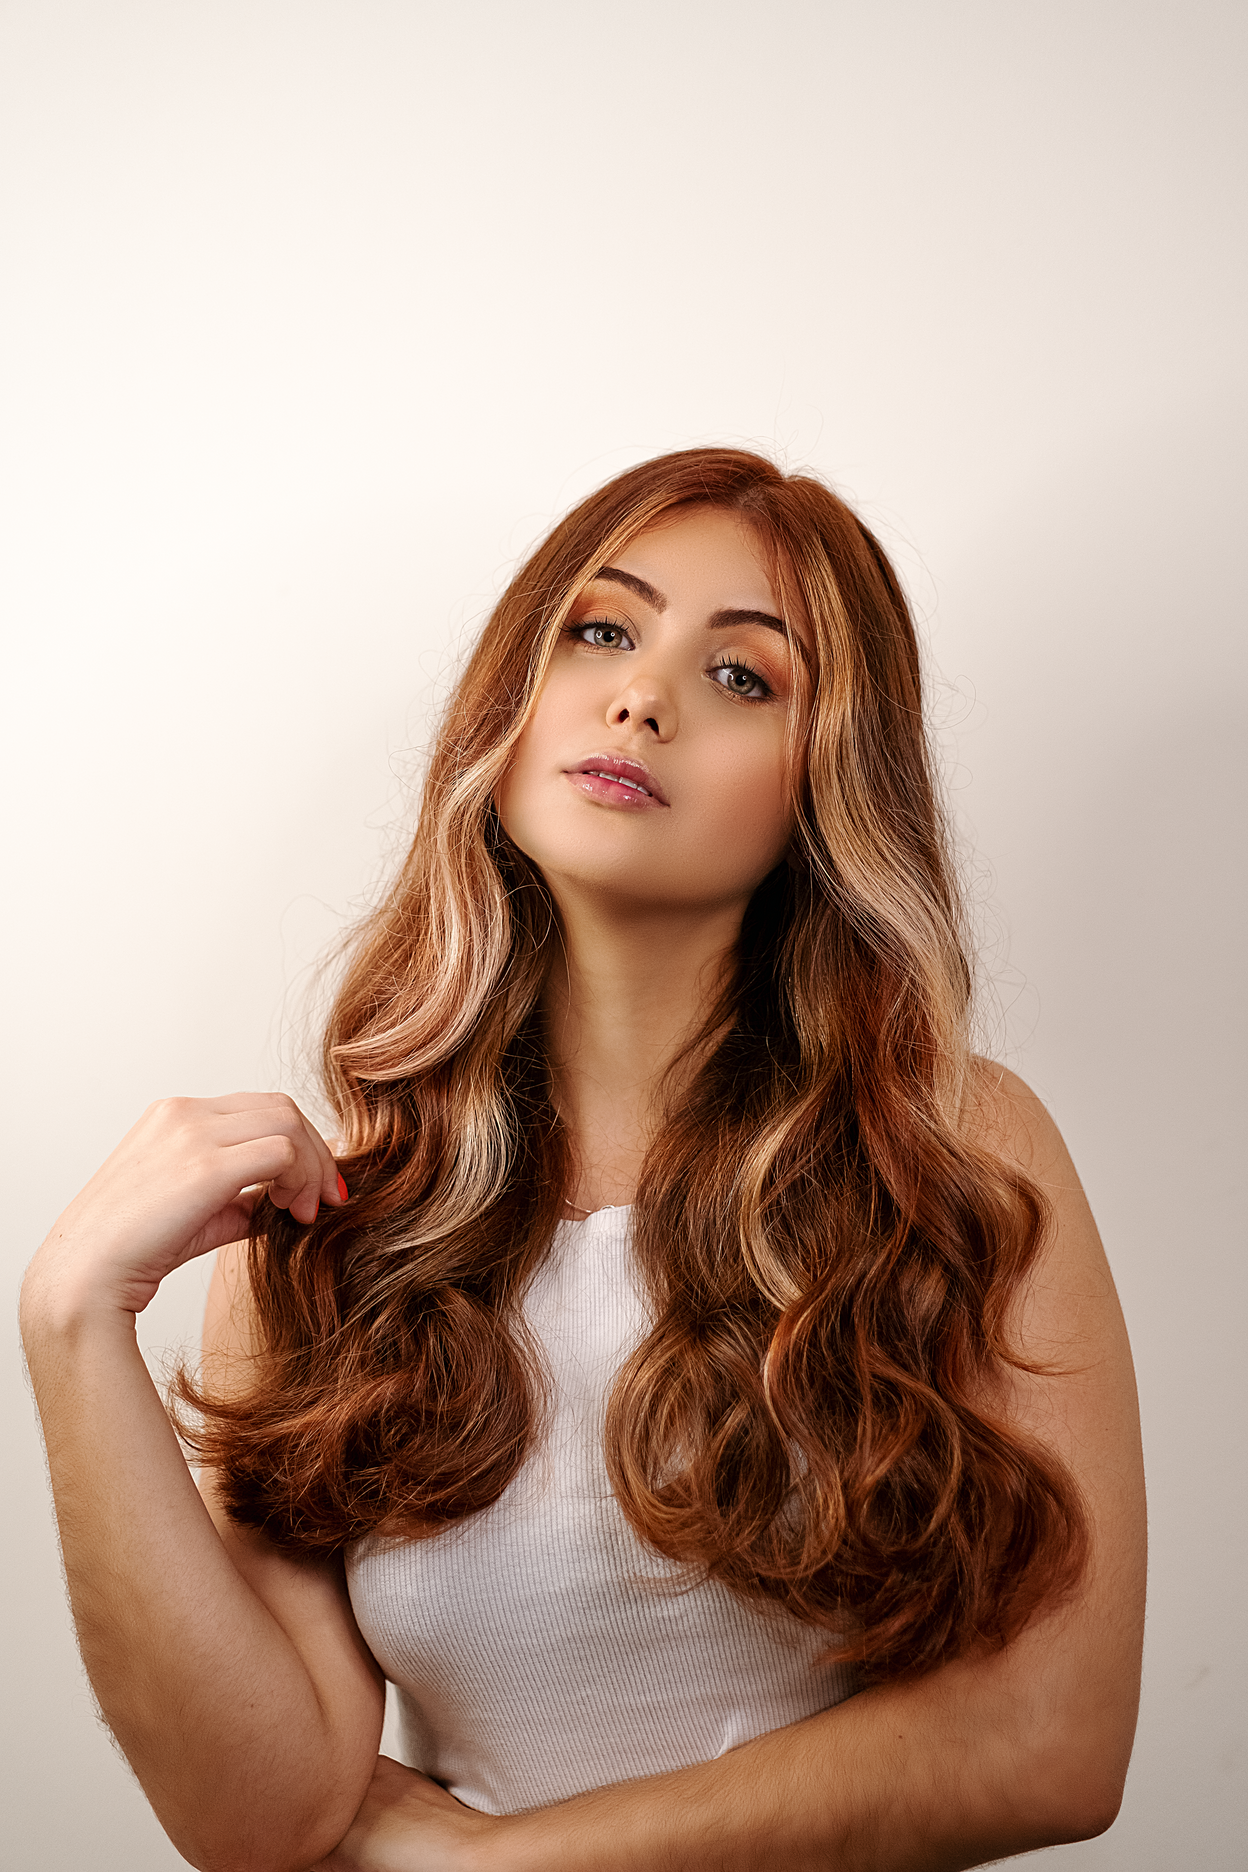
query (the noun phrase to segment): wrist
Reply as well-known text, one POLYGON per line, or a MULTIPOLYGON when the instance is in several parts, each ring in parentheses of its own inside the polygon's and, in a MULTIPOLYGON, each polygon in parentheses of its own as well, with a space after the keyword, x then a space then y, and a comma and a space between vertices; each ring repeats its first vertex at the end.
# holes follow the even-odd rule
POLYGON ((464 1840, 458 1847, 457 1866, 459 1872, 521 1872, 525 1863, 523 1857, 514 1850, 514 1830, 513 1821, 524 1816, 501 1816, 488 1832, 464 1840))
POLYGON ((126 1308, 102 1271, 71 1264, 65 1257, 47 1257, 46 1244, 31 1262, 22 1283, 19 1302, 19 1325, 28 1354, 36 1347, 60 1343, 72 1344, 86 1335, 135 1339, 135 1313, 126 1308))
POLYGON ((554 1872, 556 1856, 553 1850, 553 1836, 564 1833, 564 1828, 552 1828, 549 1809, 536 1809, 499 1817, 495 1831, 470 1843, 462 1872, 554 1872))

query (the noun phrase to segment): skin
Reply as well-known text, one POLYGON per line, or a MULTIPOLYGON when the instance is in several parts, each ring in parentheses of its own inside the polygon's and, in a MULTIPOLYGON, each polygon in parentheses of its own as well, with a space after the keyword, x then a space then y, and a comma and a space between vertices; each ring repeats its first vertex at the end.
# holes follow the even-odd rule
POLYGON ((543 871, 560 913, 566 944, 546 986, 547 1029, 561 1110, 579 1160, 572 1202, 583 1211, 630 1200, 648 1140, 659 1085, 677 1049, 703 1018, 753 891, 784 854, 790 832, 785 785, 785 728, 792 681, 792 653, 785 633, 760 619, 780 617, 767 568, 753 531, 722 511, 699 510, 634 539, 610 569, 622 577, 592 581, 574 608, 498 799, 503 827, 543 871), (641 762, 668 803, 641 799, 624 788, 591 788, 572 770, 594 754, 641 762))
MULTIPOLYGON (((302 1220, 341 1197, 329 1148, 286 1098, 253 1094, 154 1105, 59 1221, 32 1264, 23 1291, 23 1333, 44 1427, 73 1606, 87 1667, 105 1713, 177 1847, 208 1872, 482 1872, 836 1868, 838 1872, 941 1872, 1101 1832, 1117 1811, 1134 1729, 1143 1613, 1143 1490, 1131 1359, 1112 1281, 1079 1181, 1051 1118, 1018 1079, 983 1065, 968 1112, 968 1127, 1036 1178, 1052 1202, 1055 1226, 1011 1321, 1017 1344, 1043 1371, 1014 1376, 993 1404, 1064 1458, 1081 1487, 1092 1525, 1092 1562, 1072 1598, 1040 1614, 1006 1650, 962 1659, 911 1685, 886 1685, 695 1768, 603 1789, 531 1814, 497 1818, 471 1812, 426 1778, 378 1756, 384 1685, 353 1621, 339 1568, 298 1566, 228 1522, 208 1486, 198 1494, 135 1344, 134 1318, 173 1266, 243 1235, 257 1182, 302 1220)), ((784 759, 790 648, 768 623, 714 621, 726 610, 779 613, 757 540, 735 518, 701 509, 636 538, 579 601, 498 799, 505 826, 546 875, 561 915, 565 949, 547 984, 546 1011, 560 1107, 574 1143, 578 1210, 630 1199, 669 1065, 708 1007, 749 895, 787 848, 784 759), (665 805, 574 774, 588 755, 641 761, 665 805), (723 674, 725 660, 762 681, 723 674)), ((247 1298, 237 1246, 219 1253, 204 1334, 211 1376, 228 1386, 250 1354, 247 1298)))

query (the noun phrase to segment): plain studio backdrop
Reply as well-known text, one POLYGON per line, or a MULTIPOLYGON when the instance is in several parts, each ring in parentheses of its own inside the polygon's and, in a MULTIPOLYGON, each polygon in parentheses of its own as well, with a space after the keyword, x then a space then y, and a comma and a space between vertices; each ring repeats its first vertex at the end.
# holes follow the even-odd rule
MULTIPOLYGON (((0 13, 5 265, 3 369, 7 1068, 6 1292, 62 1207, 151 1098, 250 1087, 298 1090, 314 963, 374 892, 412 810, 421 754, 458 659, 520 554, 573 500, 632 461, 700 442, 744 443, 828 475, 884 537, 911 591, 932 668, 934 715, 982 934, 985 1043, 1035 1085, 1063 1126, 1099 1217, 1137 1351, 1151 1498, 1151 1594, 1141 1727, 1122 1817, 1108 1835, 1045 1860, 1124 1872, 1231 1872, 1245 1865, 1243 1382, 1240 997, 1244 507, 1243 6, 1179 4, 639 0, 635 5, 396 0, 11 0, 0 13)), ((4 1334, 4 1862, 27 1871, 154 1872, 180 1864, 96 1718, 68 1622, 38 1438, 12 1322, 4 1334)), ((140 1325, 152 1363, 196 1339, 207 1267, 174 1278, 140 1325)))

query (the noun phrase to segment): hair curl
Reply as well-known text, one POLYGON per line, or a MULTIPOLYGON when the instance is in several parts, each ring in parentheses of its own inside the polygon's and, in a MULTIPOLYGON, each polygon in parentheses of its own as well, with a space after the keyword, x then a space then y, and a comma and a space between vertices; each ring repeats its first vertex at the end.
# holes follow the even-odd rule
POLYGON ((826 1629, 835 1655, 858 1664, 865 1679, 920 1673, 983 1642, 1002 1644, 1080 1572, 1087 1536, 1072 1478, 989 1408, 993 1376, 1012 1361, 1002 1322, 1044 1236, 1045 1207, 1037 1189, 968 1133, 968 968, 923 725, 918 647, 899 582, 869 529, 823 484, 736 449, 669 454, 622 474, 573 510, 523 565, 498 604, 450 703, 432 758, 415 839, 389 895, 361 929, 323 1041, 324 1079, 341 1127, 351 1204, 303 1227, 265 1201, 256 1212, 249 1275, 261 1350, 245 1395, 221 1396, 182 1372, 175 1393, 199 1414, 183 1431, 218 1471, 228 1511, 295 1555, 326 1555, 371 1532, 424 1536, 489 1506, 518 1472, 540 1419, 540 1373, 519 1312, 525 1283, 548 1248, 567 1184, 568 1143, 554 1106, 539 1009, 555 913, 539 872, 502 832, 493 799, 573 599, 630 537, 683 505, 707 503, 745 516, 770 550, 781 601, 807 619, 792 718, 793 855, 759 887, 744 917, 734 976, 709 1027, 721 1036, 655 1138, 635 1195, 634 1248, 653 1301, 654 1328, 625 1363, 609 1399, 605 1443, 613 1487, 636 1534, 661 1552, 826 1629))

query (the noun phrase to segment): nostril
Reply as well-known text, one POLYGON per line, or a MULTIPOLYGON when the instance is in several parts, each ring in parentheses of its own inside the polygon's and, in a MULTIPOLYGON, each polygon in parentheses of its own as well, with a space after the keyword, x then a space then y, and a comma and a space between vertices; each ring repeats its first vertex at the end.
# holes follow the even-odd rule
POLYGON ((629 718, 629 712, 626 707, 619 712, 617 719, 620 723, 626 722, 629 718))
POLYGON ((645 724, 651 728, 657 736, 659 732, 659 727, 656 718, 647 718, 645 724))

